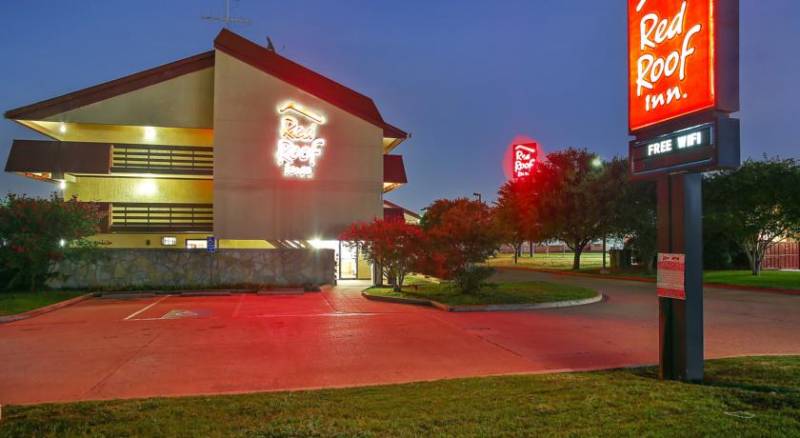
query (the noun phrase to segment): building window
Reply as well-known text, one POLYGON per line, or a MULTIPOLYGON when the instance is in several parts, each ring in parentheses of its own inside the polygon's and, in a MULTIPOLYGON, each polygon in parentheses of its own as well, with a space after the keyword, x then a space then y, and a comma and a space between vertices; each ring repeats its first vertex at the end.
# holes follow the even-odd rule
POLYGON ((175 246, 177 243, 177 238, 173 236, 163 236, 161 240, 162 246, 175 246))
POLYGON ((206 249, 207 247, 207 240, 205 239, 187 239, 186 242, 186 249, 206 249))

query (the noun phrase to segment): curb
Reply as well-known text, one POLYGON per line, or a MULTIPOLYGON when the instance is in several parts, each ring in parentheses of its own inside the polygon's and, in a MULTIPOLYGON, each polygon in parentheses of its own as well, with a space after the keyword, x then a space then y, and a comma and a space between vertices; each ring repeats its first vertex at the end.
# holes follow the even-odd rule
POLYGON ((453 306, 431 300, 414 298, 388 297, 370 294, 363 290, 361 295, 369 300, 402 304, 429 306, 443 311, 452 312, 489 312, 512 311, 538 310, 579 306, 597 303, 605 300, 605 294, 599 293, 593 297, 577 300, 571 300, 542 303, 518 304, 500 304, 478 305, 457 305, 453 306))
MULTIPOLYGON (((517 266, 492 266, 496 269, 502 269, 537 272, 555 275, 591 278, 597 278, 611 280, 631 281, 656 284, 656 278, 647 278, 628 276, 611 276, 603 274, 585 273, 558 270, 554 270, 517 266)), ((761 292, 800 296, 800 290, 771 288, 763 287, 734 285, 710 282, 704 283, 704 287, 720 289, 734 290, 754 292, 761 292)))
POLYGON ((68 300, 59 302, 43 307, 18 314, 12 315, 0 316, 0 324, 13 322, 28 319, 47 313, 66 307, 76 304, 94 296, 94 293, 88 293, 68 300))
POLYGON ((507 311, 515 311, 536 310, 560 308, 580 306, 597 303, 603 301, 605 297, 603 293, 599 293, 594 297, 577 300, 571 300, 552 302, 524 304, 502 304, 480 305, 460 305, 452 306, 436 302, 432 302, 435 307, 451 312, 484 312, 507 311))
POLYGON ((370 294, 365 291, 361 291, 361 295, 368 300, 401 304, 419 305, 426 306, 431 306, 435 307, 435 302, 429 300, 423 299, 410 298, 394 297, 390 297, 375 295, 370 294))

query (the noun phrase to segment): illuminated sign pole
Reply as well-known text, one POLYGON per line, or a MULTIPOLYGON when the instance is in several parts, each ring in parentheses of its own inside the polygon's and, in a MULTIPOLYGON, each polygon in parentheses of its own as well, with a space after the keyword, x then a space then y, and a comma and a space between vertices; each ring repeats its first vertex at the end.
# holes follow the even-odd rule
POLYGON ((632 179, 658 181, 658 268, 660 377, 666 379, 698 381, 703 379, 702 195, 702 171, 739 167, 739 121, 728 116, 739 109, 738 45, 739 41, 739 0, 628 0, 629 88, 629 132, 636 137, 629 145, 629 165, 632 179))

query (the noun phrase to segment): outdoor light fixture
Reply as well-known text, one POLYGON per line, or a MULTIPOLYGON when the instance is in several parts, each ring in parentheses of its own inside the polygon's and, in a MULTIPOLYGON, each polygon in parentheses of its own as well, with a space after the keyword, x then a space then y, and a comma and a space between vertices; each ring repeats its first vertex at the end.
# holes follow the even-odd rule
POLYGON ((59 131, 61 134, 65 134, 67 132, 67 128, 65 122, 64 124, 63 122, 59 124, 59 131))
POLYGON ((60 239, 59 241, 59 245, 60 247, 64 247, 66 246, 66 242, 65 239, 60 239))
POLYGON ((151 196, 157 193, 158 190, 155 182, 151 180, 146 180, 137 184, 136 189, 136 194, 144 196, 151 196))
POLYGON ((312 179, 317 161, 317 157, 321 156, 326 143, 324 138, 317 137, 317 128, 326 122, 326 118, 308 109, 297 103, 290 101, 278 106, 277 111, 281 115, 279 119, 279 137, 275 157, 277 165, 283 168, 283 176, 305 179, 312 179), (309 123, 304 125, 296 115, 309 123))
POLYGON ((154 127, 146 126, 145 128, 144 126, 143 136, 146 141, 154 141, 156 138, 157 133, 155 128, 154 127))
POLYGON ((592 166, 596 168, 598 168, 602 167, 603 163, 602 159, 599 157, 595 157, 592 161, 592 166))
POLYGON ((60 190, 65 190, 66 188, 66 181, 64 180, 60 180, 58 184, 60 190))

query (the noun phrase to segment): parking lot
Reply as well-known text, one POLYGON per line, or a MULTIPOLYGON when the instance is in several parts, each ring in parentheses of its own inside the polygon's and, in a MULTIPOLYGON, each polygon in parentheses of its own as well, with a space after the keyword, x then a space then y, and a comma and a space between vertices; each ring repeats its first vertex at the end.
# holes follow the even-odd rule
MULTIPOLYGON (((290 295, 168 296, 122 299, 96 298, 28 320, 0 325, 0 404, 281 390, 380 384, 497 374, 593 369, 656 363, 657 359, 657 303, 653 284, 596 279, 559 277, 555 280, 597 288, 608 296, 605 302, 580 307, 540 311, 455 314, 429 308, 368 301, 359 295, 364 284, 345 284, 322 292, 290 295)), ((741 291, 706 289, 706 356, 717 357, 751 354, 800 354, 800 297, 741 291)), ((511 271, 504 272, 505 280, 555 279, 547 274, 511 271)))

